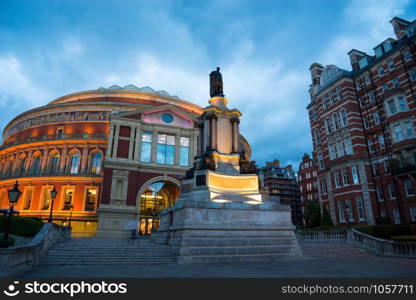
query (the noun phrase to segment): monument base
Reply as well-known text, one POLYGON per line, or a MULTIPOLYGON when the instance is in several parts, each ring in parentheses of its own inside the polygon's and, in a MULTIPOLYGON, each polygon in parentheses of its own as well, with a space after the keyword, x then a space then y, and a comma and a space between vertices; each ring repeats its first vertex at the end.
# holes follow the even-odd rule
POLYGON ((150 237, 155 243, 172 245, 176 253, 178 263, 211 263, 268 261, 284 259, 298 259, 302 257, 291 220, 290 206, 273 203, 250 204, 239 202, 218 203, 218 202, 194 200, 191 193, 178 200, 174 206, 162 212, 160 228, 150 237))

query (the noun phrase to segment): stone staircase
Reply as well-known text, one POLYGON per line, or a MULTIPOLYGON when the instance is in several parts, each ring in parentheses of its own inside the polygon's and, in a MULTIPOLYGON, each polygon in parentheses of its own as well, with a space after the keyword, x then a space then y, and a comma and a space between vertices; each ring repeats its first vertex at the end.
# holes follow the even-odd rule
POLYGON ((367 257, 371 257, 375 255, 369 253, 364 250, 345 243, 321 242, 299 241, 299 245, 306 259, 307 258, 344 258, 367 257))
POLYGON ((147 238, 141 238, 136 240, 116 239, 86 238, 74 238, 66 242, 60 244, 48 251, 47 255, 42 258, 40 262, 41 265, 127 265, 170 264, 176 263, 175 255, 170 246, 151 243, 147 238))

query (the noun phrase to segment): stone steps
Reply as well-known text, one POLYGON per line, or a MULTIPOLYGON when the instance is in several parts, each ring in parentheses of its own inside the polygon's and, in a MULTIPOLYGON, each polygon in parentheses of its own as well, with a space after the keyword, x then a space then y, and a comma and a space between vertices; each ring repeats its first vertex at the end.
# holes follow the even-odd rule
POLYGON ((305 257, 315 258, 334 257, 334 258, 339 257, 347 258, 350 257, 370 257, 375 255, 369 253, 362 249, 343 243, 336 243, 314 242, 316 243, 310 242, 300 242, 299 244, 305 257))
POLYGON ((171 240, 171 244, 175 245, 180 243, 181 246, 217 246, 264 246, 271 245, 269 246, 278 245, 293 245, 293 239, 287 238, 269 238, 271 237, 263 238, 215 238, 209 237, 211 238, 180 238, 182 239, 172 238, 171 240))
POLYGON ((178 255, 194 255, 198 256, 203 255, 251 255, 268 254, 272 253, 277 254, 284 254, 288 253, 293 249, 292 245, 261 246, 249 246, 245 245, 239 246, 215 246, 211 245, 208 247, 180 247, 178 251, 178 255))
POLYGON ((245 255, 241 254, 237 255, 202 255, 182 256, 178 257, 178 262, 181 263, 230 263, 253 262, 263 262, 267 261, 288 260, 300 259, 301 257, 297 256, 297 257, 289 253, 284 254, 284 253, 275 254, 269 253, 271 254, 267 254, 261 253, 263 254, 253 254, 245 255))
POLYGON ((176 257, 175 253, 170 246, 164 245, 157 245, 152 243, 148 240, 136 240, 130 241, 119 239, 112 239, 76 238, 67 242, 60 244, 49 251, 46 256, 41 259, 40 264, 47 265, 136 265, 159 264, 172 264, 176 263, 176 257))

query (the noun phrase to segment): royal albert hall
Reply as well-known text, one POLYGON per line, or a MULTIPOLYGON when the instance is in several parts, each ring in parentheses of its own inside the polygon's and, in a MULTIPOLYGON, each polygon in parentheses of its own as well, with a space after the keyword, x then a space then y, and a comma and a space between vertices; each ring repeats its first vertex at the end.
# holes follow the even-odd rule
MULTIPOLYGON (((140 234, 149 234, 158 226, 160 210, 171 206, 180 195, 180 182, 188 169, 192 167, 200 141, 199 130, 200 122, 198 118, 204 110, 199 106, 162 91, 156 91, 149 87, 138 88, 132 84, 124 87, 116 86, 69 94, 52 101, 47 105, 26 111, 10 121, 3 131, 3 142, 0 148, 0 206, 4 209, 8 208, 7 189, 11 188, 17 179, 22 195, 15 207, 21 216, 37 217, 47 222, 52 212, 52 222, 71 226, 74 235, 83 236, 97 235, 106 236, 120 236, 127 233, 132 224, 137 224, 140 234), (52 199, 50 191, 55 188, 57 196, 52 199)), ((241 134, 237 139, 242 161, 248 161, 251 153, 250 146, 241 134)))

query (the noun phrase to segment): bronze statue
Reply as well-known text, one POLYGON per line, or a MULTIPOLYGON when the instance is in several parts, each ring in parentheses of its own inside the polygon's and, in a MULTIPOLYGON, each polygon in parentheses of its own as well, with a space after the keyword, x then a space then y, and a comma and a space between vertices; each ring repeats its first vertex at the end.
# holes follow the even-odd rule
POLYGON ((219 97, 224 97, 223 90, 223 85, 222 76, 220 72, 219 73, 220 69, 221 68, 217 67, 216 71, 212 71, 209 76, 210 76, 210 96, 212 97, 221 96, 219 97))

